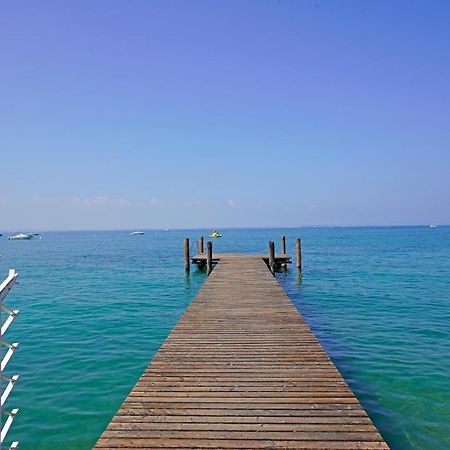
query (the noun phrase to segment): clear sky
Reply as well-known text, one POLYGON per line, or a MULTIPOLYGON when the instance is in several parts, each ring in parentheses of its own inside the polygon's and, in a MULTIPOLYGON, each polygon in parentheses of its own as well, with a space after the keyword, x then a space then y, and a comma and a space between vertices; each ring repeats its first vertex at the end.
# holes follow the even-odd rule
POLYGON ((327 225, 361 225, 450 223, 450 1, 336 1, 247 1, 118 0, 60 1, 2 1, 0 11, 0 230, 155 228, 327 225))

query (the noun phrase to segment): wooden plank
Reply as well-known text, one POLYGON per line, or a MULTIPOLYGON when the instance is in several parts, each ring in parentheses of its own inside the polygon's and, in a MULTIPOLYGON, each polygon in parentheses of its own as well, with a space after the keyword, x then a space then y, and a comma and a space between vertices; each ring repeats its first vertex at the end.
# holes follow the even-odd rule
POLYGON ((221 255, 217 258, 218 264, 196 297, 139 380, 97 443, 95 448, 122 449, 166 448, 230 449, 271 448, 388 449, 387 445, 299 313, 270 272, 264 260, 266 255, 221 255))
POLYGON ((266 439, 262 437, 258 439, 209 439, 187 438, 168 438, 164 439, 158 438, 122 438, 118 437, 112 438, 105 437, 97 443, 96 448, 119 449, 152 449, 159 448, 194 449, 322 449, 356 449, 386 449, 390 448, 384 442, 378 441, 334 441, 336 440, 318 441, 282 440, 274 440, 266 439))

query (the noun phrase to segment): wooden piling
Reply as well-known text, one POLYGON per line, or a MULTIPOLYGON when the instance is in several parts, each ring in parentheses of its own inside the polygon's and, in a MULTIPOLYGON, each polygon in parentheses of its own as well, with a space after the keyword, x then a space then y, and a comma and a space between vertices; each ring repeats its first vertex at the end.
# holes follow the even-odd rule
POLYGON ((286 238, 283 234, 283 236, 281 236, 281 244, 282 254, 286 254, 287 253, 286 250, 286 238))
POLYGON ((275 248, 274 243, 273 241, 269 241, 269 267, 273 275, 275 272, 275 248))
POLYGON ((188 272, 190 271, 190 263, 189 244, 189 238, 185 238, 184 241, 184 251, 185 267, 185 271, 188 272))
POLYGON ((301 240, 302 239, 298 238, 296 240, 296 248, 297 264, 297 268, 300 272, 302 269, 302 264, 301 245, 301 240))
POLYGON ((207 275, 209 276, 213 269, 212 258, 212 243, 213 242, 209 241, 207 243, 207 275))
POLYGON ((199 248, 198 251, 199 249, 199 254, 204 254, 204 238, 205 237, 201 236, 200 235, 198 243, 199 248))

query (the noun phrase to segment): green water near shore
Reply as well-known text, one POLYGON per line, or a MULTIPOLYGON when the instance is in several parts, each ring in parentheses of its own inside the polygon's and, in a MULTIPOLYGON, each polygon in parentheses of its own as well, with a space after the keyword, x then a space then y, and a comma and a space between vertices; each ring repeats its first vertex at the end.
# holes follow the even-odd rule
MULTIPOLYGON (((7 339, 20 342, 20 349, 11 361, 7 371, 22 376, 7 406, 21 408, 8 437, 20 440, 22 449, 90 449, 205 279, 205 273, 194 270, 186 278, 183 267, 182 240, 185 235, 195 238, 206 231, 148 231, 144 236, 130 237, 127 232, 86 232, 44 233, 41 239, 13 242, 0 238, 0 271, 5 275, 11 266, 20 271, 20 283, 7 298, 7 303, 22 310, 8 332, 7 339)), ((289 251, 294 251, 294 237, 302 235, 304 267, 301 281, 293 269, 276 275, 393 449, 433 449, 450 447, 450 228, 403 227, 399 228, 313 228, 281 230, 221 230, 224 237, 213 241, 216 251, 265 252, 268 239, 275 239, 286 233, 289 251)))

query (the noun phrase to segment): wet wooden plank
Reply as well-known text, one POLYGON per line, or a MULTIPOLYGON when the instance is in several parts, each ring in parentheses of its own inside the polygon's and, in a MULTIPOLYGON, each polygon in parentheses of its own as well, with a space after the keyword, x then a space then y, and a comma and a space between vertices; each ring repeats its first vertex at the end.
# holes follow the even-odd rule
POLYGON ((357 449, 389 448, 299 313, 268 269, 262 255, 232 255, 222 254, 216 267, 194 300, 162 346, 98 441, 95 448, 122 449, 166 448, 242 449, 247 448, 302 448, 357 449))

